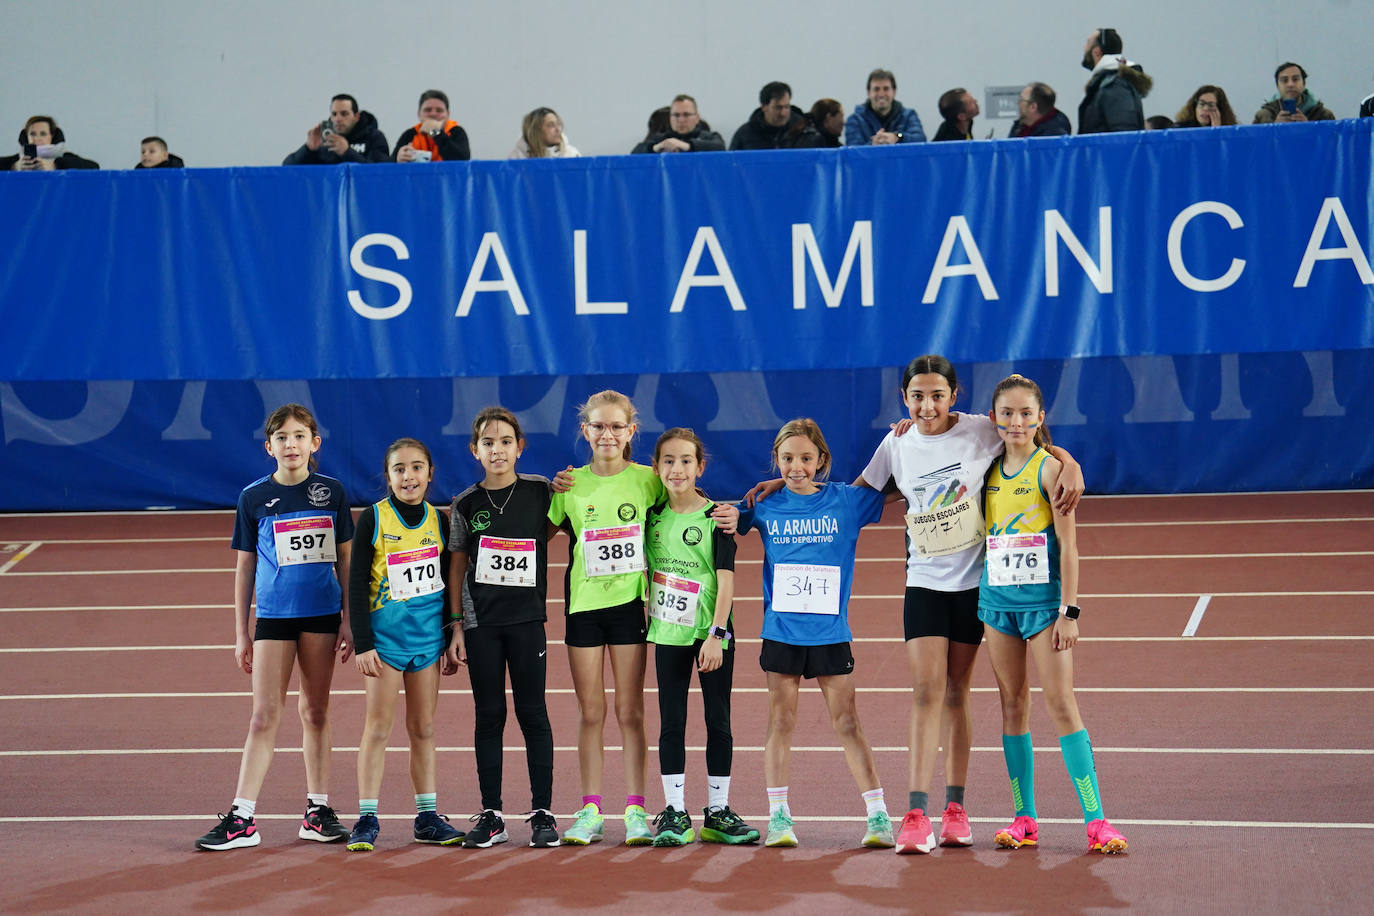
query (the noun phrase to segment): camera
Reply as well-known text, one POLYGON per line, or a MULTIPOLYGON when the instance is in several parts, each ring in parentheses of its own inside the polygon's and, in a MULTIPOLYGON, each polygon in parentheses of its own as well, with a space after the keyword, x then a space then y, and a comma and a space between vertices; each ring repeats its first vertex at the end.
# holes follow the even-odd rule
POLYGON ((335 133, 335 131, 332 125, 332 120, 326 117, 320 124, 320 131, 323 136, 329 136, 335 133))
POLYGON ((428 150, 412 149, 412 161, 419 162, 427 162, 432 161, 432 152, 428 150))

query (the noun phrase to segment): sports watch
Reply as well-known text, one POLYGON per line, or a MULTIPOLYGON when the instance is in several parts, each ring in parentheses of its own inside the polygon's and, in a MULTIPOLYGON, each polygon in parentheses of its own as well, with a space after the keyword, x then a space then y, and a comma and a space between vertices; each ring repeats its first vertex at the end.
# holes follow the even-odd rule
POLYGON ((1060 614, 1070 620, 1078 620, 1081 612, 1080 606, 1075 605, 1062 605, 1059 609, 1060 614))
POLYGON ((730 638, 732 634, 724 627, 712 625, 708 631, 708 636, 715 637, 722 640, 725 640, 730 638))

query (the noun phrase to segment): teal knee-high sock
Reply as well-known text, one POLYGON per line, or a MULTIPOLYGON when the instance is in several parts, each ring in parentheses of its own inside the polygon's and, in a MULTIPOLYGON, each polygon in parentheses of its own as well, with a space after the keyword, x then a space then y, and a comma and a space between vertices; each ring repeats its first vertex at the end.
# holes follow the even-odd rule
POLYGON ((1060 738, 1059 741, 1066 768, 1072 780, 1086 823, 1105 817, 1101 802, 1097 776, 1088 732, 1084 729, 1060 738))
POLYGON ((1002 735, 1004 755, 1012 790, 1012 797, 1015 808, 1015 816, 1028 816, 1033 818, 1037 817, 1034 795, 1034 774, 1033 751, 1030 733, 1018 735, 1002 735))

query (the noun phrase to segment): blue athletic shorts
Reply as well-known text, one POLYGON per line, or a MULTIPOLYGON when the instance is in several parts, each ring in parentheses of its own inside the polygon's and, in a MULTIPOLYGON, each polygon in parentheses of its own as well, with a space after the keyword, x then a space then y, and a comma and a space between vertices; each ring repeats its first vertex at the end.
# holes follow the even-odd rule
POLYGON ((1006 612, 980 607, 978 611, 978 618, 987 625, 1001 632, 1024 640, 1028 640, 1045 629, 1054 625, 1059 615, 1058 608, 1038 611, 1006 612))
POLYGON ((379 648, 378 653, 380 658, 388 665, 402 672, 415 672, 424 670, 435 664, 444 654, 442 650, 436 653, 399 658, 394 658, 382 653, 379 648))

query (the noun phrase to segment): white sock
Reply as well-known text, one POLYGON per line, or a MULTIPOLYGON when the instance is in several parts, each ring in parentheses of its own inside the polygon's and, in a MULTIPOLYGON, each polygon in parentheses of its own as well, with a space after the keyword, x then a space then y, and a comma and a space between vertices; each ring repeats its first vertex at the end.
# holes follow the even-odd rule
POLYGON ((245 819, 252 819, 255 814, 256 800, 235 797, 231 811, 245 819))
POLYGON ((730 782, 730 776, 708 776, 708 808, 727 808, 730 782))
POLYGON ((320 794, 312 793, 307 793, 308 805, 313 807, 320 806, 326 806, 328 803, 328 797, 327 793, 320 794))
POLYGON ((871 816, 878 812, 887 813, 884 800, 883 789, 880 787, 862 793, 862 797, 865 803, 867 810, 867 815, 871 816))
POLYGON ((666 806, 671 807, 678 811, 685 811, 684 794, 685 774, 667 774, 661 776, 666 806))
POLYGON ((781 810, 790 816, 790 809, 788 803, 788 786, 766 788, 769 802, 769 817, 781 810))

